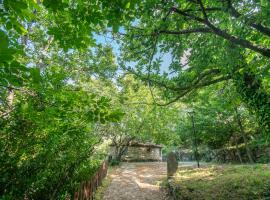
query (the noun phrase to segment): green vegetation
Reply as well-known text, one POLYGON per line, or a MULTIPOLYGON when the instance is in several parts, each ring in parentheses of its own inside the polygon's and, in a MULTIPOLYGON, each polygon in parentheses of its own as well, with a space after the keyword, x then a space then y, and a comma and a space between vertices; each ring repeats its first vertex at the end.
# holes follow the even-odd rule
POLYGON ((226 0, 220 1, 198 0, 167 0, 37 0, 0 0, 0 179, 0 199, 63 199, 72 195, 82 181, 88 180, 96 171, 100 162, 106 158, 109 144, 113 143, 118 147, 118 155, 115 163, 119 162, 128 145, 133 141, 159 143, 165 146, 166 151, 185 148, 193 150, 199 158, 210 161, 248 163, 269 162, 270 130, 270 47, 270 3, 266 0, 226 0))
POLYGON ((158 101, 159 104, 166 104, 177 101, 184 96, 194 93, 200 89, 213 84, 224 82, 231 87, 236 87, 242 101, 250 110, 256 114, 261 127, 267 133, 269 133, 269 78, 266 77, 269 72, 269 66, 268 61, 270 57, 269 40, 270 42, 269 13, 270 2, 266 1, 258 1, 254 0, 242 1, 233 1, 229 0, 219 1, 206 1, 201 0, 193 1, 186 0, 180 1, 149 1, 145 0, 137 3, 140 8, 132 11, 136 19, 137 23, 133 24, 127 23, 125 34, 120 34, 120 40, 123 40, 122 54, 123 60, 123 68, 134 73, 139 77, 147 82, 151 85, 161 87, 165 94, 166 101, 158 101), (170 58, 166 60, 166 64, 169 70, 162 72, 163 59, 166 55, 170 58), (132 67, 128 62, 134 62, 137 68, 132 67))
POLYGON ((175 178, 175 185, 174 187, 178 186, 177 193, 178 200, 197 199, 203 199, 208 200, 213 199, 218 199, 222 200, 229 199, 235 200, 242 199, 250 200, 261 199, 268 199, 270 194, 269 187, 270 189, 270 165, 257 164, 255 165, 222 165, 218 166, 214 165, 203 167, 199 169, 189 168, 180 168, 175 178))
POLYGON ((95 194, 95 199, 98 200, 102 200, 105 192, 106 190, 109 186, 112 180, 112 176, 110 176, 111 172, 112 174, 115 169, 116 171, 116 167, 112 166, 114 167, 109 167, 108 170, 108 176, 106 176, 106 178, 102 181, 102 185, 99 187, 98 188, 95 194))

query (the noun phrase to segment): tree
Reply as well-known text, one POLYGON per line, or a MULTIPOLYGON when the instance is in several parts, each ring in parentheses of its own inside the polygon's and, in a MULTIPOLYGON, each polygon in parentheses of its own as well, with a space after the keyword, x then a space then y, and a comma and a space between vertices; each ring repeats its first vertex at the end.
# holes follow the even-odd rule
POLYGON ((194 119, 196 130, 196 135, 199 147, 200 150, 204 152, 205 148, 211 151, 220 149, 234 149, 240 162, 254 162, 253 154, 254 146, 258 146, 257 142, 261 140, 264 136, 260 133, 258 124, 240 100, 239 94, 235 91, 235 87, 230 85, 224 86, 221 84, 210 86, 201 90, 195 95, 194 94, 191 102, 190 97, 186 97, 184 106, 180 114, 182 120, 179 124, 177 132, 180 136, 183 145, 193 145, 194 141, 194 137, 192 133, 192 126, 190 116, 186 114, 191 107, 194 111, 194 119), (240 153, 240 146, 242 148, 240 153))
POLYGON ((172 1, 142 1, 136 5, 139 9, 130 11, 135 17, 135 22, 125 23, 124 30, 119 35, 122 45, 122 54, 123 68, 134 73, 143 80, 153 86, 157 86, 165 90, 168 101, 166 104, 177 101, 185 95, 203 87, 232 79, 237 87, 242 99, 257 116, 260 123, 267 134, 269 131, 269 91, 269 81, 266 81, 266 77, 269 76, 269 66, 270 50, 268 44, 270 40, 269 15, 269 10, 270 4, 266 1, 233 1, 229 0, 219 1, 187 1, 183 0, 178 2, 172 1), (164 74, 161 73, 165 64, 167 64, 164 74), (168 63, 163 63, 163 57, 168 63))
POLYGON ((102 123, 116 121, 121 117, 117 110, 112 109, 108 98, 95 95, 81 89, 76 91, 73 85, 69 85, 64 81, 67 76, 65 71, 58 67, 50 67, 45 70, 42 76, 39 77, 39 88, 32 90, 30 94, 19 91, 15 92, 15 100, 12 112, 6 117, 1 119, 1 140, 0 145, 2 150, 0 156, 1 162, 1 166, 0 170, 2 175, 1 183, 1 196, 12 199, 26 196, 36 199, 57 199, 66 192, 72 194, 76 186, 80 181, 85 180, 85 176, 89 177, 95 170, 99 162, 99 157, 94 155, 98 153, 94 148, 101 143, 101 137, 94 131, 95 123, 102 123))
POLYGON ((27 85, 28 81, 34 75, 30 67, 21 63, 21 57, 25 56, 25 49, 27 45, 31 49, 32 41, 28 38, 37 37, 42 38, 40 44, 44 44, 43 42, 48 42, 44 46, 43 50, 39 52, 43 57, 52 42, 57 43, 61 51, 67 52, 74 50, 87 50, 96 45, 94 37, 94 34, 100 34, 105 27, 110 27, 116 31, 124 18, 123 16, 128 6, 128 1, 116 1, 112 2, 107 0, 97 1, 75 0, 77 1, 47 0, 42 1, 24 0, 2 0, 0 6, 0 23, 1 27, 0 34, 0 63, 1 69, 0 74, 1 78, 0 83, 0 94, 3 101, 9 93, 5 91, 15 88, 27 85), (40 36, 32 34, 34 29, 39 29, 40 36))
POLYGON ((184 1, 177 2, 173 1, 103 0, 94 1, 80 0, 2 0, 0 4, 0 137, 0 172, 2 177, 0 181, 0 196, 5 199, 19 199, 24 196, 34 199, 63 199, 72 194, 78 184, 92 176, 104 156, 98 148, 104 138, 109 138, 119 146, 119 158, 131 140, 156 142, 171 146, 190 142, 190 121, 183 113, 182 108, 192 106, 196 111, 195 122, 198 138, 198 145, 204 145, 211 149, 226 147, 233 141, 236 145, 244 143, 247 153, 251 142, 261 138, 261 128, 266 134, 269 129, 269 65, 269 2, 263 1, 184 1), (126 71, 119 72, 112 45, 98 45, 95 40, 99 34, 103 34, 107 30, 111 35, 119 37, 121 57, 117 59, 124 69, 134 74, 137 79, 130 75, 116 77, 126 71), (238 100, 223 103, 231 98, 219 99, 216 94, 225 80, 230 90, 235 86, 242 99, 257 116, 261 125, 259 129, 245 106, 238 100), (166 53, 171 61, 165 70, 161 55, 166 53), (181 97, 183 102, 170 105, 181 97), (146 87, 139 79, 148 83, 146 87), (156 105, 169 105, 169 107, 160 107, 156 105))
MULTIPOLYGON (((65 52, 54 38, 49 36, 45 31, 48 17, 43 9, 36 16, 38 21, 30 24, 31 28, 26 36, 16 35, 16 30, 11 29, 4 34, 11 34, 2 41, 8 41, 8 47, 22 52, 11 57, 6 54, 1 54, 4 68, 0 71, 1 77, 0 92, 0 123, 1 129, 0 134, 1 140, 0 144, 1 150, 0 157, 1 165, 0 170, 2 177, 0 183, 1 187, 0 196, 5 199, 19 199, 25 196, 32 199, 63 199, 72 194, 81 182, 90 179, 105 157, 97 147, 102 143, 102 137, 95 130, 96 124, 119 121, 122 115, 121 111, 113 106, 109 98, 104 95, 100 95, 87 83, 91 76, 101 80, 112 77, 116 69, 111 47, 98 45, 84 51, 75 49, 65 52), (20 49, 14 44, 24 39, 20 49)), ((11 1, 3 1, 7 4, 11 4, 16 7, 11 1)), ((6 17, 10 17, 10 13, 6 13, 6 17)))
MULTIPOLYGON (((164 108, 156 106, 153 102, 151 93, 147 87, 143 85, 141 81, 134 79, 134 76, 129 74, 119 78, 117 84, 119 88, 112 93, 112 101, 122 109, 125 113, 121 121, 100 126, 101 135, 110 140, 112 145, 114 146, 116 158, 115 159, 119 162, 127 150, 129 145, 133 142, 150 142, 167 145, 176 144, 177 135, 175 133, 177 115, 178 111, 173 107, 164 108)), ((158 91, 152 91, 157 94, 158 94, 158 91)))

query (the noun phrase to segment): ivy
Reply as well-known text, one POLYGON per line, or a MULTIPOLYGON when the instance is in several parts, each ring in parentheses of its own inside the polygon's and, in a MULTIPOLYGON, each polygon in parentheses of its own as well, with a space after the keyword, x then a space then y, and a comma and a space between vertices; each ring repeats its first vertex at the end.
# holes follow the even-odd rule
POLYGON ((269 133, 270 131, 270 95, 265 89, 262 84, 262 79, 254 74, 251 69, 246 69, 240 73, 237 73, 234 78, 237 89, 237 90, 241 96, 242 99, 247 105, 253 113, 255 113, 260 123, 262 128, 264 129, 265 133, 269 133))

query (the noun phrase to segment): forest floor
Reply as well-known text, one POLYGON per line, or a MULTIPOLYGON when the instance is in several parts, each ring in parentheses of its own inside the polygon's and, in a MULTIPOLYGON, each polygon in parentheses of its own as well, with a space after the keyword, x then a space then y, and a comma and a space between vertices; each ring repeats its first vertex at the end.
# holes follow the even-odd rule
POLYGON ((143 163, 122 163, 120 167, 113 170, 109 174, 110 183, 109 183, 104 192, 102 200, 163 200, 167 199, 165 190, 160 187, 160 185, 166 176, 166 163, 154 162, 145 162, 143 163))
POLYGON ((179 165, 178 171, 173 182, 176 193, 176 198, 180 200, 184 200, 188 199, 193 200, 205 200, 203 199, 214 200, 218 199, 221 200, 228 200, 226 199, 235 200, 260 200, 270 200, 270 165, 265 164, 243 165, 223 164, 225 165, 211 165, 203 166, 200 168, 184 166, 179 165))
MULTIPOLYGON (((227 164, 221 165, 201 163, 201 168, 197 168, 195 162, 180 162, 179 164, 178 171, 172 181, 175 188, 176 198, 180 200, 184 200, 188 199, 193 200, 213 199, 228 200, 226 199, 237 200, 241 199, 246 200, 253 200, 255 199, 270 200, 270 165, 265 164, 243 165, 231 165, 227 164)), ((166 163, 154 162, 146 162, 142 163, 123 163, 118 167, 111 168, 97 200, 168 200, 169 198, 165 189, 161 186, 166 184, 166 163)))

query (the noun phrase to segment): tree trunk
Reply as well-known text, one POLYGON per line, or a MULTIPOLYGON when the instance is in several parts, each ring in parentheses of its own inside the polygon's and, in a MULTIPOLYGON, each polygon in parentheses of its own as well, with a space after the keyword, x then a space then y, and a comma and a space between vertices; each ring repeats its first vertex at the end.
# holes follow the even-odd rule
POLYGON ((199 169, 200 165, 199 157, 198 144, 197 137, 195 129, 194 117, 193 114, 195 113, 191 113, 192 124, 193 134, 193 140, 194 152, 194 156, 197 163, 197 166, 199 169))
POLYGON ((234 141, 236 148, 236 153, 241 164, 243 163, 242 157, 241 156, 241 152, 240 152, 237 139, 238 139, 237 136, 234 136, 234 141))
POLYGON ((121 162, 122 157, 125 153, 126 152, 129 145, 129 142, 128 144, 124 144, 117 147, 116 146, 116 151, 115 151, 116 153, 115 156, 116 154, 115 159, 116 161, 121 162))
POLYGON ((246 151, 247 155, 249 159, 250 163, 254 163, 254 162, 251 151, 249 147, 245 131, 244 132, 244 127, 243 127, 240 115, 238 112, 237 107, 235 107, 236 119, 240 129, 240 133, 242 138, 243 138, 246 151))
POLYGON ((121 160, 121 156, 123 155, 120 155, 120 147, 122 146, 115 146, 115 160, 120 162, 121 160))

